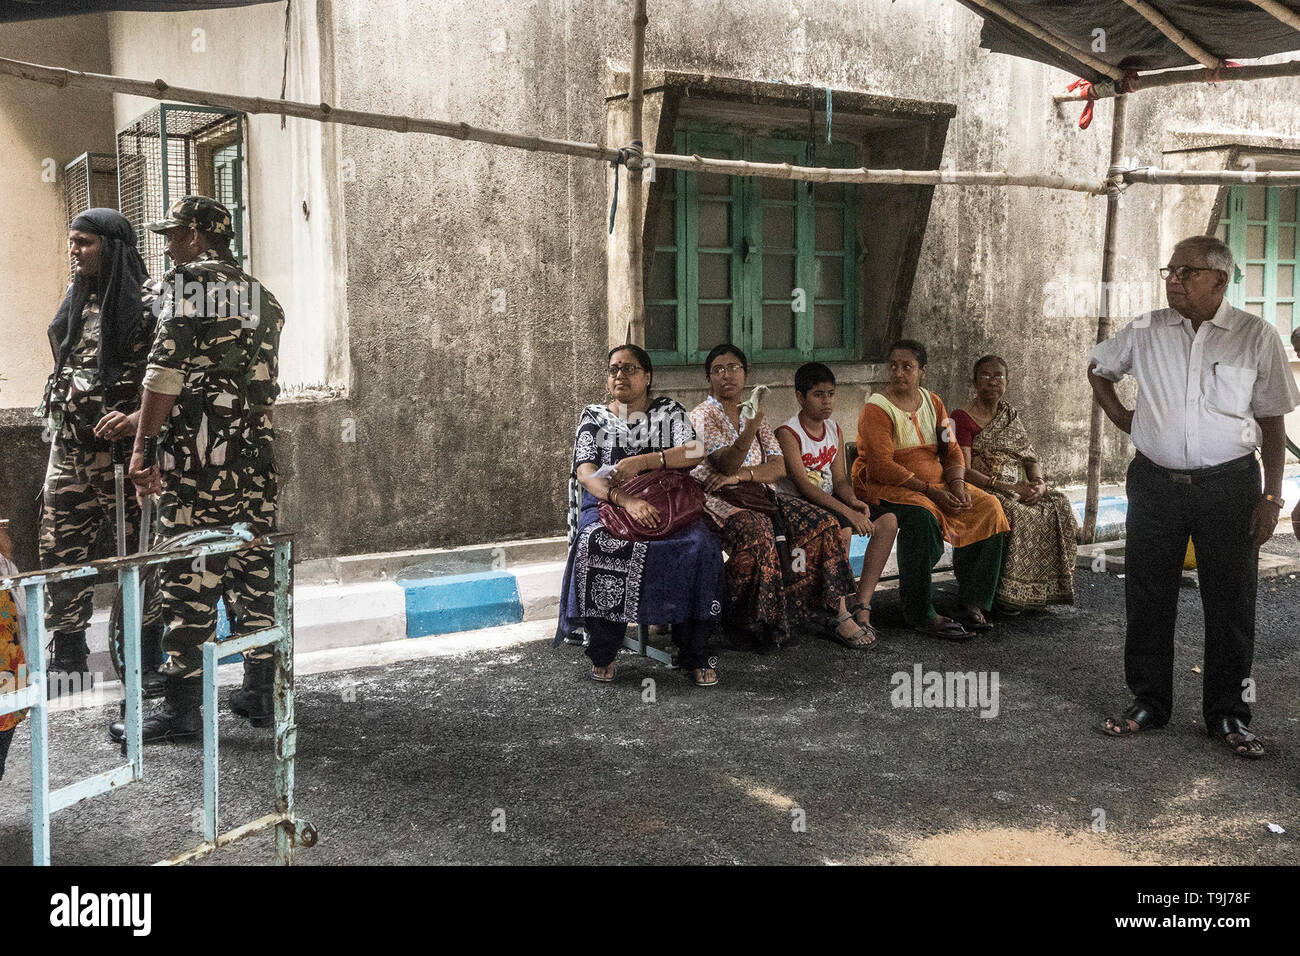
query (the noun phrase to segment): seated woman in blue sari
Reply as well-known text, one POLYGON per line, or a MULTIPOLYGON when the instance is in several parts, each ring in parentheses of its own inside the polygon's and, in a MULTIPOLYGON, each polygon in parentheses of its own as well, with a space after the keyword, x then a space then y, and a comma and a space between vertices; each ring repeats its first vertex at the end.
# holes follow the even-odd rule
POLYGON ((655 508, 618 487, 639 473, 657 468, 690 469, 702 461, 703 452, 684 407, 665 396, 651 397, 652 367, 648 353, 635 345, 622 345, 608 355, 608 404, 591 404, 582 411, 575 439, 570 500, 578 514, 570 516, 570 548, 562 586, 556 646, 581 627, 587 632, 592 679, 606 683, 614 679, 614 662, 628 625, 671 625, 679 666, 691 673, 697 686, 713 686, 718 680, 708 641, 722 607, 723 565, 720 541, 700 518, 664 537, 647 541, 628 541, 611 534, 600 521, 599 506, 604 501, 624 508, 632 520, 647 528, 659 519, 655 508))

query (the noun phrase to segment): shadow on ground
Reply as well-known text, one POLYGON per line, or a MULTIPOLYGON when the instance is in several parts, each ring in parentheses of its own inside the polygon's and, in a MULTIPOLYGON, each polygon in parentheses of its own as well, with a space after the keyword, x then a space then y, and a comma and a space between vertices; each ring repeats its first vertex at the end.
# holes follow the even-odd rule
MULTIPOLYGON (((355 863, 1240 863, 1295 864, 1300 819, 1300 710, 1295 699, 1300 670, 1294 608, 1300 605, 1300 581, 1284 578, 1261 583, 1255 677, 1258 683, 1255 726, 1270 747, 1267 759, 1248 764, 1207 740, 1200 715, 1201 617, 1196 590, 1181 591, 1174 719, 1166 729, 1132 740, 1105 739, 1092 728, 1128 702, 1122 678, 1123 582, 1084 570, 1078 574, 1078 607, 1005 621, 994 634, 959 646, 898 630, 895 594, 879 599, 884 645, 858 653, 815 638, 772 656, 724 651, 716 689, 695 689, 681 673, 624 654, 613 686, 591 683, 581 650, 537 641, 500 650, 299 678, 298 809, 321 832, 318 846, 298 852, 300 865, 355 863), (999 715, 985 720, 973 709, 891 707, 891 674, 924 670, 998 672, 999 715), (653 681, 654 703, 643 701, 645 680, 653 681)), ((145 781, 56 814, 52 827, 55 864, 149 863, 197 843, 202 759, 197 745, 148 749, 145 781)), ((222 829, 270 811, 270 736, 222 714, 222 829)), ((114 706, 53 716, 54 785, 114 765, 120 758, 103 733, 114 706)), ((27 725, 15 739, 9 774, 0 786, 0 863, 30 860, 27 725)), ((258 835, 199 865, 272 861, 272 839, 258 835)))

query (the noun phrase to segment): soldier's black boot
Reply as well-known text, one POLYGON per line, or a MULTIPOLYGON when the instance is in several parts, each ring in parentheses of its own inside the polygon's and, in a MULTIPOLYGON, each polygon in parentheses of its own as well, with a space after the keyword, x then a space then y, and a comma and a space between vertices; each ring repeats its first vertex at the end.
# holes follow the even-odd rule
POLYGON ((157 670, 163 659, 162 643, 164 627, 161 623, 156 625, 147 625, 141 628, 142 694, 145 699, 164 697, 166 688, 166 677, 157 670))
POLYGON ((47 699, 53 699, 93 688, 94 684, 94 675, 90 673, 88 663, 89 650, 84 631, 55 631, 53 637, 54 651, 46 672, 47 699))
MULTIPOLYGON (((143 719, 142 735, 144 744, 193 738, 202 734, 202 679, 198 677, 190 678, 167 677, 166 689, 161 708, 143 719)), ((126 736, 125 721, 118 721, 110 725, 109 732, 111 740, 124 746, 126 736)))
POLYGON ((247 719, 255 727, 272 727, 274 715, 273 697, 274 659, 255 660, 246 658, 244 662, 244 674, 241 688, 231 692, 228 703, 230 710, 237 715, 247 719))
MULTIPOLYGON (((162 643, 164 628, 162 624, 144 626, 141 631, 142 693, 143 699, 158 699, 165 695, 166 677, 157 670, 163 658, 162 643)), ((125 720, 125 699, 119 705, 119 716, 125 720)))

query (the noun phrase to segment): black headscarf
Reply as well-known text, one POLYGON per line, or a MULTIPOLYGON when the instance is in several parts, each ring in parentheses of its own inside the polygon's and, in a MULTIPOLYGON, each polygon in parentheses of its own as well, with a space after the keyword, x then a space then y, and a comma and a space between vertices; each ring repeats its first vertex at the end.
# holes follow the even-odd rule
POLYGON ((144 321, 142 297, 143 284, 148 277, 147 269, 136 247, 136 234, 129 221, 116 210, 96 207, 81 213, 70 223, 70 229, 98 235, 103 239, 98 276, 89 279, 77 276, 60 306, 48 330, 57 376, 81 336, 84 306, 91 292, 97 292, 100 300, 100 341, 98 363, 102 385, 106 391, 115 386, 123 364, 144 321))

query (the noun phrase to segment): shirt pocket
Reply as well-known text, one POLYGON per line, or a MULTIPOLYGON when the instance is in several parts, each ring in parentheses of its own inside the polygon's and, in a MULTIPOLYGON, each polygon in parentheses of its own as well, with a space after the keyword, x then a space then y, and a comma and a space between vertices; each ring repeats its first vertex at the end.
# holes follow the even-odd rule
POLYGON ((1249 417, 1253 387, 1259 371, 1255 368, 1227 365, 1220 363, 1215 363, 1209 376, 1210 386, 1206 401, 1215 410, 1225 415, 1241 418, 1249 417))

